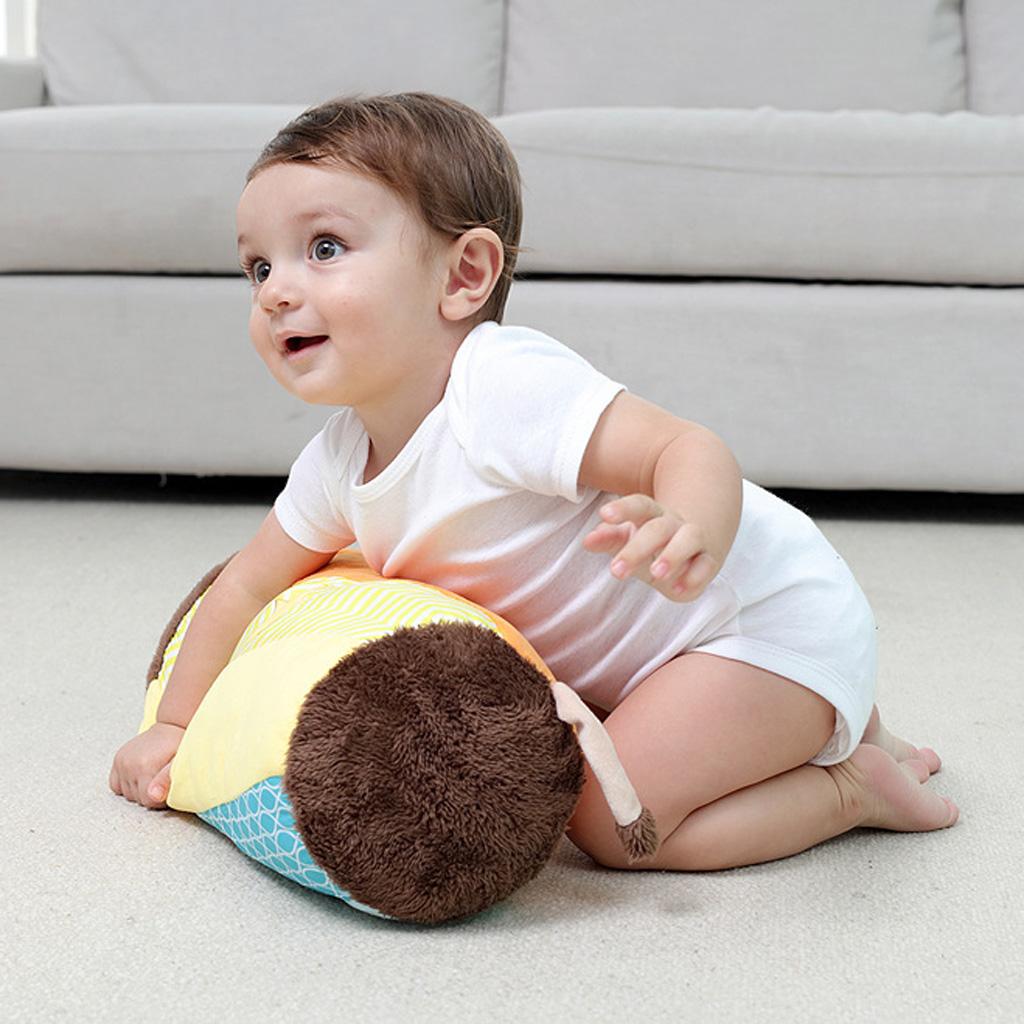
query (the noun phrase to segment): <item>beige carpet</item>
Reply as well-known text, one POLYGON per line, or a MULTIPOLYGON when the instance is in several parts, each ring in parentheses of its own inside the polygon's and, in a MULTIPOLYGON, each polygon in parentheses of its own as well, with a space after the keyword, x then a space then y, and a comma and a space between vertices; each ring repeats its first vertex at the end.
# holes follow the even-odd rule
POLYGON ((146 668, 163 623, 200 573, 243 544, 265 514, 267 485, 233 498, 225 487, 188 488, 0 474, 0 716, 5 787, 0 916, 0 1021, 17 1021, 577 1021, 1020 1021, 1024 1015, 1024 806, 1020 779, 1024 737, 1024 532, 1020 505, 951 507, 916 496, 905 508, 891 500, 834 497, 819 502, 817 521, 860 578, 880 623, 880 704, 892 729, 940 751, 946 767, 930 784, 961 804, 961 821, 953 830, 923 836, 857 831, 789 860, 717 874, 623 873, 599 869, 565 841, 541 876, 495 909, 464 923, 431 929, 381 922, 293 884, 241 856, 227 839, 189 815, 141 810, 108 792, 111 755, 137 727, 146 668))

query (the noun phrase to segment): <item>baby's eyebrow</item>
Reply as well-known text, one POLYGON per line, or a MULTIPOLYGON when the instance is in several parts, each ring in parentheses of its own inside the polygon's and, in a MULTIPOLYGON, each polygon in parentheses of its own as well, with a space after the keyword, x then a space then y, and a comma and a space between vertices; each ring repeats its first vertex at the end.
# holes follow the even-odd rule
POLYGON ((327 205, 298 214, 296 219, 303 222, 314 221, 320 219, 333 217, 337 218, 346 219, 357 224, 363 224, 362 220, 353 213, 341 207, 333 205, 327 205))
MULTIPOLYGON (((329 205, 302 212, 295 217, 296 221, 304 223, 331 218, 339 218, 348 220, 357 225, 363 225, 363 221, 353 213, 343 208, 329 205)), ((247 235, 239 234, 237 240, 237 244, 239 248, 248 243, 247 235)))

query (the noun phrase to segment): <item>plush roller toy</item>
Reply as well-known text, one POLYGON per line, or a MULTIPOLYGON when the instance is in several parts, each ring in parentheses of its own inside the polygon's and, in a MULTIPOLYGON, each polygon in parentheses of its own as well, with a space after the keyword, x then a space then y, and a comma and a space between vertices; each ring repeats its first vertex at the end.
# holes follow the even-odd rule
MULTIPOLYGON (((280 594, 252 621, 190 722, 172 765, 167 806, 196 814, 232 839, 244 853, 287 877, 378 916, 431 924, 475 913, 504 898, 540 871, 562 835, 584 785, 582 754, 586 753, 617 821, 623 845, 633 859, 653 853, 658 841, 653 819, 641 806, 600 723, 570 688, 556 681, 528 642, 503 619, 445 590, 424 584, 380 577, 354 552, 341 552, 327 567, 280 594)), ((142 731, 153 724, 164 687, 195 611, 223 564, 198 583, 164 631, 149 672, 142 731)))

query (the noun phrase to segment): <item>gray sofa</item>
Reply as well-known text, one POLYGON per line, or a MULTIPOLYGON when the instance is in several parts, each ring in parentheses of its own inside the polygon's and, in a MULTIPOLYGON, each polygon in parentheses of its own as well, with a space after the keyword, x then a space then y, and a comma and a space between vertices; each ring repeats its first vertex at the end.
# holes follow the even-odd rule
POLYGON ((0 467, 51 470, 280 475, 331 410, 304 406, 280 390, 248 347, 248 290, 236 265, 233 216, 245 171, 267 138, 302 108, 339 93, 426 90, 457 97, 492 117, 517 152, 525 183, 524 253, 505 317, 555 334, 637 393, 716 430, 733 447, 747 477, 767 486, 1024 492, 1024 4, 997 0, 717 0, 644 0, 630 5, 596 0, 394 0, 385 11, 370 0, 218 0, 39 0, 39 60, 0 62, 0 455, 0 467))

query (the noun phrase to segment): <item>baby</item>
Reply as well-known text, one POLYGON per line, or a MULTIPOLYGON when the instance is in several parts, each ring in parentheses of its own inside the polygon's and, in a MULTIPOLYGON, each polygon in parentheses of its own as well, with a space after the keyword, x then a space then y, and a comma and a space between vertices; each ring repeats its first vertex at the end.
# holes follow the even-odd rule
POLYGON ((716 434, 629 393, 555 339, 526 327, 501 325, 522 223, 519 174, 509 146, 486 118, 458 102, 420 93, 330 101, 299 116, 268 144, 249 173, 238 207, 239 256, 252 288, 250 339, 277 382, 306 402, 340 408, 297 457, 283 490, 252 540, 228 563, 194 616, 153 725, 119 749, 109 777, 112 791, 147 807, 164 807, 172 762, 185 728, 249 622, 275 596, 356 541, 369 564, 384 575, 422 580, 464 595, 505 617, 524 633, 552 670, 598 711, 643 804, 653 813, 663 840, 657 853, 632 864, 626 859, 611 813, 590 769, 567 834, 574 844, 604 866, 703 871, 756 863, 796 853, 859 826, 918 832, 953 825, 959 810, 923 784, 940 767, 939 757, 888 734, 873 703, 876 664, 875 623, 866 599, 843 560, 805 514, 741 477, 735 458, 716 434))

